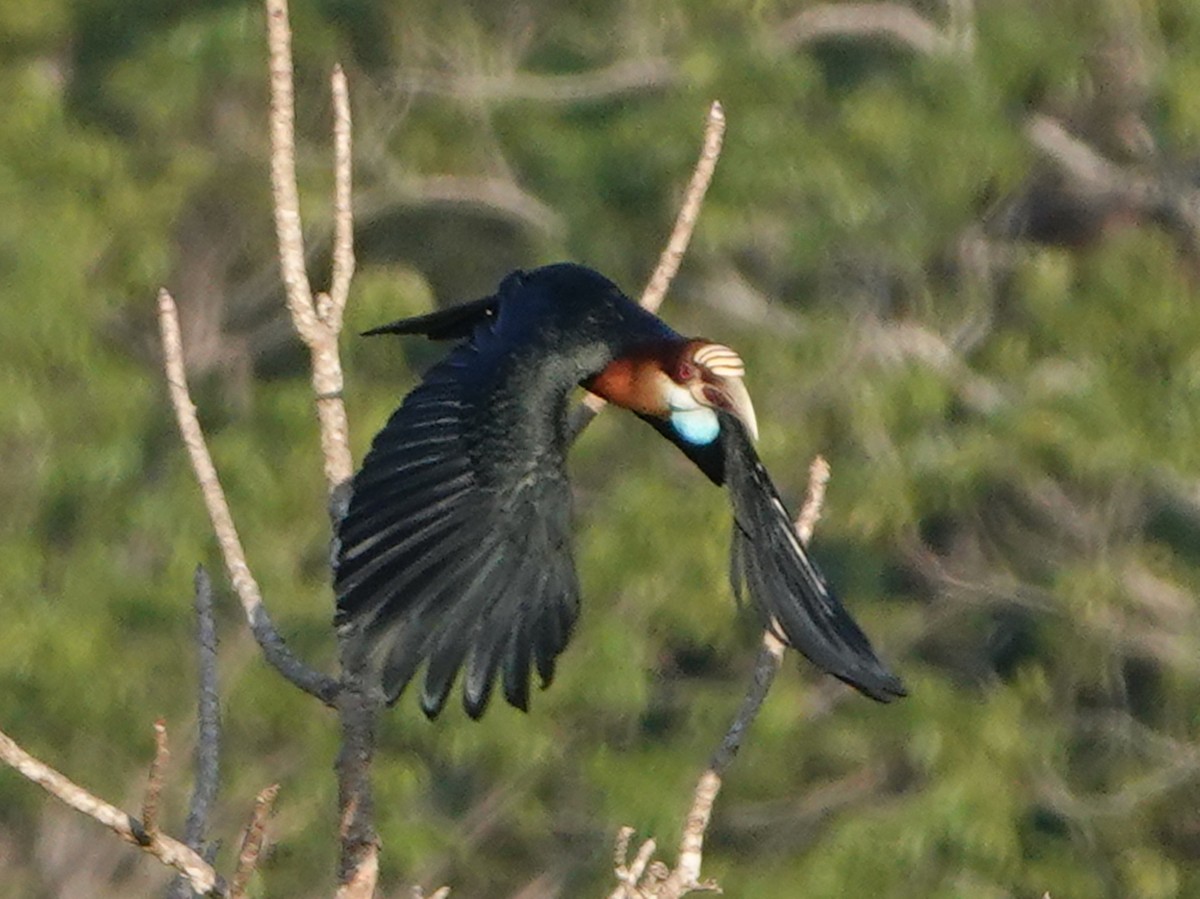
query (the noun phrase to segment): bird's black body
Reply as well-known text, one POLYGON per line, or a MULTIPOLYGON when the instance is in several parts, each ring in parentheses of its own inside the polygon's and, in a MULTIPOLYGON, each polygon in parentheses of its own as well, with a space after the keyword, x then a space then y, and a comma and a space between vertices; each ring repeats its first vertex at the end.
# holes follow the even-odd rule
MULTIPOLYGON (((570 542, 570 491, 565 469, 571 391, 617 359, 646 346, 683 343, 682 337, 623 295, 610 281, 583 267, 564 264, 508 276, 493 297, 371 331, 463 340, 444 361, 433 367, 378 434, 354 482, 349 511, 339 530, 340 548, 336 573, 337 623, 370 672, 377 672, 387 700, 394 701, 426 660, 422 707, 431 717, 439 713, 460 669, 465 668, 464 704, 472 718, 482 714, 498 678, 511 705, 526 709, 532 667, 547 685, 577 617, 579 593, 570 542)), ((865 637, 830 593, 795 537, 783 508, 739 421, 722 413, 721 439, 703 448, 690 445, 657 419, 642 416, 685 451, 716 484, 728 481, 736 513, 734 581, 744 581, 756 608, 815 663, 879 700, 903 693, 901 685, 875 658, 865 637)))

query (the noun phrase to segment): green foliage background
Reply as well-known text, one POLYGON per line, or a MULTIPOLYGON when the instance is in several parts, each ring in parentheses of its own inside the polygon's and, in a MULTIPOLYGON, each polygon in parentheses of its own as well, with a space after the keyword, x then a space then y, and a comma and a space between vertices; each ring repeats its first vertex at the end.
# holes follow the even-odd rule
MULTIPOLYGON (((327 71, 341 60, 353 85, 359 261, 343 347, 356 455, 436 353, 425 345, 356 339, 353 332, 416 310, 482 295, 509 269, 569 258, 598 267, 636 294, 654 265, 693 162, 708 101, 720 97, 730 119, 725 151, 693 247, 663 313, 680 330, 721 339, 744 353, 763 431, 761 453, 787 496, 798 503, 813 453, 828 457, 834 473, 815 549, 866 630, 909 683, 911 698, 880 708, 794 664, 787 665, 722 793, 705 867, 732 895, 750 897, 1164 897, 1200 895, 1200 623, 1200 312, 1195 271, 1162 229, 1132 226, 1074 250, 1006 242, 983 283, 964 277, 956 250, 994 197, 1016 190, 1038 163, 1021 130, 1031 110, 1085 106, 1103 91, 1088 61, 1115 40, 1141 47, 1149 61, 1143 114, 1163 155, 1185 161, 1200 137, 1200 7, 1191 0, 979 0, 971 56, 926 57, 870 40, 781 48, 776 35, 803 2, 581 0, 508 4, 323 0, 294 7, 304 201, 320 281, 328 238, 327 71), (652 62, 653 84, 568 99, 538 95, 544 81, 629 61, 652 62)), ((200 411, 257 577, 286 638, 313 662, 333 667, 323 487, 305 362, 281 311, 269 205, 263 16, 256 3, 128 0, 0 0, 0 598, 0 728, 101 795, 135 806, 159 714, 175 737, 170 820, 182 821, 195 702, 190 581, 196 563, 222 569, 167 403, 155 345, 154 290, 166 284, 180 300, 200 411)), ((752 623, 736 614, 725 579, 729 511, 722 496, 637 421, 613 412, 597 421, 574 454, 584 617, 554 685, 526 716, 498 704, 476 725, 455 708, 431 725, 407 698, 383 722, 377 776, 385 896, 449 882, 456 897, 603 895, 611 880, 610 841, 622 823, 673 845, 692 785, 745 689, 757 641, 752 623)), ((274 848, 255 885, 261 896, 331 895, 334 871, 336 722, 263 666, 225 589, 220 607, 225 741, 219 833, 225 867, 255 791, 279 781, 274 848)), ((138 895, 160 891, 164 873, 11 773, 0 772, 0 895, 138 895)), ((931 0, 913 8, 937 22, 946 11, 931 0)))

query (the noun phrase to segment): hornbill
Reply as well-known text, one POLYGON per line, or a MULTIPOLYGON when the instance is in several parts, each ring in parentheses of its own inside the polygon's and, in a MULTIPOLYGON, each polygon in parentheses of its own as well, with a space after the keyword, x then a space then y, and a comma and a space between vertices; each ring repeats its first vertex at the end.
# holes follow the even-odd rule
POLYGON ((392 704, 426 662, 421 706, 431 719, 440 713, 460 669, 465 669, 463 702, 470 717, 482 716, 498 678, 510 705, 526 710, 533 666, 547 687, 578 615, 579 589, 570 540, 571 494, 565 468, 570 398, 578 385, 636 413, 686 454, 714 483, 728 487, 734 515, 731 576, 738 599, 746 592, 763 623, 818 666, 882 703, 906 694, 900 681, 877 659, 866 637, 837 600, 795 534, 789 515, 753 447, 757 421, 742 379, 743 363, 732 350, 704 339, 685 339, 601 275, 577 264, 559 264, 508 275, 491 297, 372 329, 370 334, 418 334, 459 343, 406 398, 376 437, 354 482, 348 511, 340 526, 335 582, 338 632, 359 666, 392 704))

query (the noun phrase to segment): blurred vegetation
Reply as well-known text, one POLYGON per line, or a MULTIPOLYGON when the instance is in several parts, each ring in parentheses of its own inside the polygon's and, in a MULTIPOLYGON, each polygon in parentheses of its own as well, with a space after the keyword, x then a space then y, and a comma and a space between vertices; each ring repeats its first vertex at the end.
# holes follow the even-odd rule
MULTIPOLYGON (((973 24, 974 42, 934 55, 885 39, 780 40, 805 1, 318 2, 294 5, 302 183, 318 281, 327 267, 329 168, 327 71, 340 60, 350 75, 354 107, 359 260, 344 348, 356 453, 438 351, 413 342, 359 341, 353 332, 414 311, 485 294, 506 270, 567 258, 599 267, 635 295, 653 267, 693 162, 708 101, 721 98, 730 119, 726 147, 695 241, 663 313, 679 330, 721 338, 744 353, 763 431, 762 456, 795 503, 813 453, 826 454, 834 473, 815 549, 874 642, 909 682, 912 697, 885 709, 796 664, 787 665, 721 795, 705 867, 733 895, 749 897, 1167 897, 1200 895, 1200 313, 1197 258, 1169 215, 1072 193, 1023 132, 1029 114, 1051 115, 1111 161, 1196 187, 1200 144, 1200 7, 1191 0, 983 0, 949 5, 973 24)), ((0 291, 0 564, 4 573, 0 725, 35 753, 112 800, 135 802, 159 714, 175 736, 171 810, 183 819, 194 688, 190 579, 198 561, 222 569, 165 397, 155 344, 154 289, 167 284, 180 301, 197 401, 253 566, 282 631, 303 656, 332 667, 327 521, 305 361, 283 315, 268 203, 264 28, 258 4, 225 0, 0 0, 0 291)), ((623 823, 673 845, 692 784, 745 688, 757 641, 751 621, 736 615, 725 577, 729 514, 723 496, 637 421, 613 412, 597 421, 574 453, 584 618, 555 683, 524 716, 498 703, 479 725, 455 709, 431 725, 406 697, 382 724, 377 776, 385 896, 449 882, 456 897, 602 895, 611 880, 610 841, 623 823)), ((225 748, 219 829, 226 859, 256 790, 282 783, 261 896, 329 896, 334 875, 336 722, 263 666, 228 595, 221 608, 225 748)), ((166 874, 11 774, 0 774, 0 894, 35 897, 150 895, 166 874)), ((913 10, 940 25, 950 13, 940 1, 913 0, 913 10)))

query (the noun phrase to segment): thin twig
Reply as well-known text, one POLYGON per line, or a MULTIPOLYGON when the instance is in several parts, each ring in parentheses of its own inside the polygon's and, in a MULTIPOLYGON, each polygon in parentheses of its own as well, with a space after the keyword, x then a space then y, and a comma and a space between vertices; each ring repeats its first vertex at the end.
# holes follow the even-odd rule
MULTIPOLYGON (((717 889, 715 882, 699 882, 703 851, 703 846, 716 798, 722 786, 722 779, 741 747, 745 736, 756 717, 781 665, 785 647, 770 627, 764 630, 751 683, 732 722, 712 756, 709 766, 701 776, 695 790, 679 847, 679 861, 657 894, 664 899, 673 899, 694 891, 709 891, 717 889)), ((796 532, 802 543, 807 544, 819 519, 830 474, 829 465, 823 457, 817 456, 810 465, 808 490, 805 501, 795 523, 796 532)))
POLYGON ((653 312, 658 310, 672 281, 677 273, 692 236, 702 204, 713 176, 721 152, 726 122, 724 111, 719 101, 713 101, 709 111, 700 155, 685 193, 684 198, 669 240, 643 293, 640 302, 643 307, 653 312))
POLYGON ((224 895, 224 885, 212 866, 197 853, 182 843, 160 832, 148 833, 135 818, 92 794, 49 766, 30 755, 8 736, 0 731, 0 759, 71 807, 91 817, 111 830, 124 840, 146 851, 185 876, 196 893, 224 895))
POLYGON ((287 0, 265 0, 269 46, 271 156, 270 165, 275 221, 287 304, 297 329, 306 343, 317 337, 318 321, 312 301, 312 293, 304 262, 303 236, 295 165, 294 98, 291 34, 287 0))
POLYGON ((278 783, 261 790, 256 799, 250 822, 247 826, 239 853, 237 866, 230 885, 229 894, 230 899, 244 899, 247 885, 252 874, 257 866, 264 843, 267 819, 280 788, 278 783))
MULTIPOLYGON (((194 578, 194 604, 197 620, 198 675, 197 702, 198 709, 197 740, 194 757, 195 771, 194 783, 184 830, 184 842, 211 863, 215 858, 217 843, 205 845, 209 814, 216 799, 219 780, 220 719, 216 661, 217 647, 212 583, 203 566, 197 565, 194 578)), ((177 877, 167 889, 167 899, 188 899, 193 893, 183 877, 177 877)))
MULTIPOLYGON (((679 268, 690 241, 705 196, 712 179, 722 146, 726 121, 723 109, 719 101, 714 101, 709 110, 701 150, 669 239, 645 288, 639 301, 641 306, 652 312, 658 310, 679 268)), ((583 402, 572 410, 569 427, 570 439, 574 440, 604 407, 607 401, 591 393, 585 395, 583 402)))
POLYGON ((322 316, 326 326, 339 333, 355 267, 353 243, 351 114, 346 76, 341 66, 336 65, 331 76, 331 90, 334 114, 334 164, 335 168, 334 219, 331 284, 328 296, 329 306, 322 316))
POLYGON ((614 869, 619 884, 610 895, 608 899, 636 899, 643 891, 638 887, 643 881, 643 876, 652 859, 656 846, 656 840, 650 839, 644 841, 632 861, 628 861, 628 851, 631 838, 635 832, 633 827, 624 826, 619 831, 614 850, 614 869))
POLYGON ((810 464, 808 485, 805 500, 794 524, 796 533, 802 543, 806 546, 811 540, 822 511, 826 490, 831 474, 830 466, 823 456, 817 455, 810 464))
POLYGON ((197 619, 198 669, 198 736, 195 757, 196 775, 185 828, 185 838, 189 845, 203 853, 209 811, 215 801, 219 782, 220 712, 217 672, 217 640, 211 580, 203 566, 197 566, 195 577, 195 606, 197 619))
POLYGON ((159 316, 167 381, 182 438, 190 457, 226 567, 230 581, 240 601, 252 631, 269 663, 291 683, 330 706, 334 704, 338 690, 338 681, 305 665, 287 647, 271 621, 262 600, 260 589, 249 567, 219 479, 206 444, 187 385, 178 315, 173 298, 165 289, 159 292, 159 316))
POLYGON ((333 274, 330 292, 314 298, 305 267, 305 252, 295 164, 294 95, 290 27, 287 0, 265 0, 268 31, 271 100, 270 121, 271 149, 271 176, 279 256, 287 303, 296 330, 310 352, 312 383, 317 407, 323 463, 330 499, 330 513, 336 525, 342 515, 354 463, 349 450, 348 427, 342 396, 344 382, 337 343, 354 263, 352 243, 350 110, 344 72, 338 66, 331 79, 334 109, 335 176, 333 274))
POLYGON ((159 834, 158 813, 166 766, 169 758, 169 750, 166 726, 164 719, 159 719, 154 723, 155 745, 155 754, 149 770, 147 785, 143 801, 141 821, 144 831, 152 836, 159 834))

